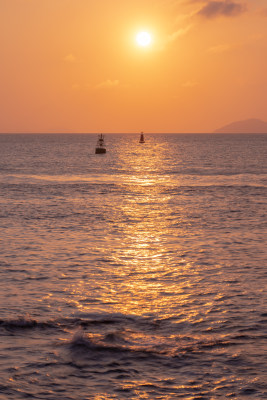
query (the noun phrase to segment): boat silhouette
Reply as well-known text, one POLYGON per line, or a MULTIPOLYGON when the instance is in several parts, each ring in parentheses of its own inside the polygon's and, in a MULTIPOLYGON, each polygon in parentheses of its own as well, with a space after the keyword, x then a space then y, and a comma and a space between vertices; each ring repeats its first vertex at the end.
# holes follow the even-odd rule
POLYGON ((145 141, 143 132, 141 132, 139 143, 145 143, 145 141))
POLYGON ((102 134, 101 133, 98 137, 97 145, 96 146, 95 150, 95 154, 101 154, 106 153, 106 151, 104 139, 104 135, 102 134))

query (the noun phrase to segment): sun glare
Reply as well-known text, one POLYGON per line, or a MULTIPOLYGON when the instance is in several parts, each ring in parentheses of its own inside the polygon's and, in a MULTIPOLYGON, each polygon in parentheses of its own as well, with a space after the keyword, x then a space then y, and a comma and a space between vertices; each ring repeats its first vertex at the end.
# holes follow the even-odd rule
POLYGON ((142 47, 148 46, 151 42, 151 36, 148 32, 142 31, 143 32, 139 32, 136 36, 136 41, 139 46, 144 46, 142 47))

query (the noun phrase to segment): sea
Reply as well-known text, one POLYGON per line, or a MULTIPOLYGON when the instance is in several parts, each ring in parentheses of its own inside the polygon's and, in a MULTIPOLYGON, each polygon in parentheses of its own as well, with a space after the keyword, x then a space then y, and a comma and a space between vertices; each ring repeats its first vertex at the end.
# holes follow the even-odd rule
POLYGON ((38 399, 42 400, 169 399, 204 400, 225 399, 267 399, 267 203, 267 135, 251 134, 145 134, 145 142, 141 145, 137 134, 105 134, 107 154, 94 154, 98 134, 0 134, 0 223, 1 227, 0 270, 0 400, 38 399))

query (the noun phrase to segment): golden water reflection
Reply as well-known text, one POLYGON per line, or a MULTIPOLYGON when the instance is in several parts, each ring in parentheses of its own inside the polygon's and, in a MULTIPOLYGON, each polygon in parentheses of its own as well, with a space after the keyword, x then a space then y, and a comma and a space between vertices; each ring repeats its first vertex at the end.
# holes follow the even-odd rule
POLYGON ((180 272, 177 264, 182 261, 177 259, 180 249, 172 245, 173 235, 169 204, 170 196, 167 192, 164 180, 166 176, 161 176, 161 166, 164 161, 164 149, 146 146, 138 148, 134 157, 121 155, 126 169, 131 171, 130 179, 127 183, 129 195, 121 205, 121 212, 126 222, 122 224, 122 234, 123 240, 120 247, 115 250, 112 256, 115 264, 119 265, 120 273, 123 273, 123 279, 120 283, 118 289, 120 296, 120 301, 116 306, 116 311, 126 314, 136 314, 141 315, 162 312, 172 314, 172 303, 175 297, 175 302, 185 302, 188 296, 184 291, 184 286, 179 283, 180 272))
MULTIPOLYGON (((90 310, 94 307, 106 311, 121 313, 128 315, 133 314, 137 315, 164 314, 165 318, 174 317, 178 315, 180 319, 195 320, 199 312, 199 306, 195 298, 198 294, 201 272, 192 260, 184 258, 184 250, 185 238, 191 238, 188 229, 190 225, 185 207, 181 204, 172 212, 171 204, 172 196, 169 190, 168 176, 161 175, 161 166, 165 161, 166 149, 159 149, 155 146, 135 148, 133 157, 129 148, 128 152, 119 152, 122 169, 129 171, 129 176, 122 181, 124 195, 120 198, 120 202, 114 205, 114 213, 116 213, 116 226, 117 234, 108 232, 99 245, 99 253, 105 256, 105 264, 100 266, 101 276, 97 274, 91 275, 92 281, 86 281, 73 288, 73 293, 77 301, 77 306, 84 311, 90 310), (96 305, 86 304, 86 299, 93 291, 96 301, 96 305), (182 315, 189 302, 190 306, 186 311, 186 317, 182 315), (97 288, 90 287, 95 280, 97 288)), ((207 313, 212 307, 212 303, 207 303, 201 310, 207 313)), ((177 177, 176 185, 180 185, 177 177)), ((112 223, 109 229, 113 231, 112 223)))

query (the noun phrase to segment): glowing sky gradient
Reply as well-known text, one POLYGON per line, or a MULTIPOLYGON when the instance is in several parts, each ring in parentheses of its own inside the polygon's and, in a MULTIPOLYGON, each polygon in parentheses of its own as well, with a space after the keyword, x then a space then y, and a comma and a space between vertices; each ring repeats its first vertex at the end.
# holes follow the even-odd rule
POLYGON ((1 52, 0 75, 0 132, 209 132, 232 121, 250 118, 267 119, 267 0, 132 0, 0 0, 0 44, 1 52), (153 40, 149 46, 137 46, 136 36, 141 30, 151 33, 153 40))

